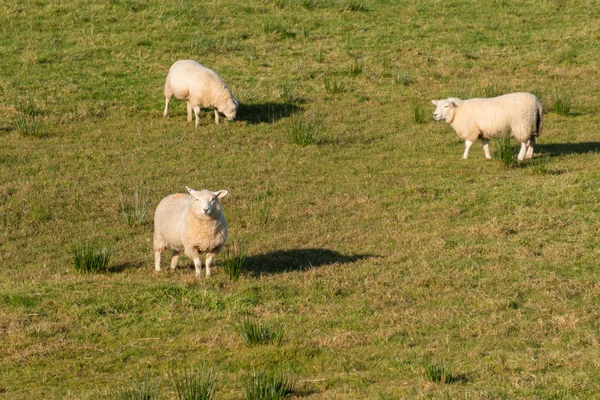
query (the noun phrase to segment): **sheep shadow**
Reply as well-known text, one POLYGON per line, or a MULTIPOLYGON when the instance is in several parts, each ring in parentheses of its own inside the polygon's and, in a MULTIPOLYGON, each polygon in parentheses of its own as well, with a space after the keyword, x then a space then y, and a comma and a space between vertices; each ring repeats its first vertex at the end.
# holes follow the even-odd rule
POLYGON ((120 262, 112 265, 108 268, 108 272, 118 274, 130 269, 137 269, 144 268, 147 263, 141 262, 127 261, 123 261, 125 262, 120 262))
POLYGON ((295 104, 289 103, 279 103, 267 102, 260 104, 249 104, 241 103, 240 107, 237 113, 236 120, 244 121, 250 124, 270 123, 274 123, 282 119, 295 114, 303 110, 303 108, 295 104))
POLYGON ((374 255, 367 254, 345 255, 333 250, 318 248, 308 248, 306 249, 278 250, 269 253, 251 256, 247 256, 245 269, 249 272, 259 275, 280 273, 288 271, 303 271, 311 268, 339 264, 346 264, 351 263, 372 257, 374 255))
POLYGON ((536 153, 544 153, 549 155, 552 157, 557 157, 565 155, 576 154, 583 154, 593 152, 600 152, 600 142, 581 142, 577 143, 562 143, 540 144, 536 144, 535 149, 536 153))

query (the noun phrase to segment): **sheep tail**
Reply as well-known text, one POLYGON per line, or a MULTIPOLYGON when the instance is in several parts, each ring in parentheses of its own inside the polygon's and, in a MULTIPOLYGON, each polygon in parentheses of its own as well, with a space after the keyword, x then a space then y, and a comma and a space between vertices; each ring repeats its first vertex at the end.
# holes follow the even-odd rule
POLYGON ((535 137, 539 137, 541 135, 543 126, 543 110, 541 104, 538 103, 537 107, 536 122, 536 131, 534 135, 535 137))

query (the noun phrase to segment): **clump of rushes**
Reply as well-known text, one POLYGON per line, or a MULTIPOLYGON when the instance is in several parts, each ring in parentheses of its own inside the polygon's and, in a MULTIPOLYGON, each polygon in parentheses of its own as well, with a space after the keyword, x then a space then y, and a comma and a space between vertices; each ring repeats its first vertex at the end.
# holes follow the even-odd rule
POLYGON ((317 120, 316 115, 312 114, 308 116, 293 115, 289 120, 286 129, 287 138, 290 143, 302 146, 306 146, 318 143, 321 131, 321 123, 317 120))
POLYGON ((554 95, 553 108, 556 113, 563 116, 569 116, 571 109, 572 96, 566 94, 558 89, 555 89, 554 95))
POLYGON ((148 222, 147 218, 149 198, 149 189, 142 195, 140 188, 136 186, 132 202, 128 202, 125 200, 122 191, 120 194, 120 201, 123 219, 124 223, 130 226, 143 225, 148 222))
POLYGON ((249 347, 272 344, 278 345, 281 343, 283 335, 283 329, 277 327, 273 327, 267 323, 256 322, 247 318, 241 321, 236 327, 237 330, 245 344, 249 347))
POLYGON ((330 78, 324 78, 324 86, 327 92, 333 95, 341 93, 345 91, 345 87, 344 83, 333 78, 329 79, 330 78))
POLYGON ((425 122, 425 118, 424 113, 419 104, 413 104, 413 122, 416 124, 422 124, 425 122))
POLYGON ((363 63, 361 60, 355 59, 353 63, 350 68, 350 75, 355 77, 361 74, 363 70, 363 63))
POLYGON ((175 387, 177 399, 180 400, 213 400, 216 387, 216 381, 214 372, 214 368, 207 369, 204 367, 198 370, 192 368, 184 370, 180 375, 172 378, 172 381, 175 387))
POLYGON ((453 377, 451 369, 443 364, 429 364, 424 366, 425 375, 428 380, 432 382, 440 383, 444 383, 446 384, 455 382, 457 380, 453 377))
POLYGON ((238 246, 236 242, 234 242, 233 247, 226 247, 225 252, 225 257, 222 264, 223 271, 229 276, 231 280, 238 280, 241 275, 246 267, 247 253, 246 248, 242 246, 238 246))
POLYGON ((292 379, 281 373, 277 373, 273 371, 263 371, 259 372, 253 371, 253 375, 251 376, 246 388, 245 397, 246 400, 277 400, 289 397, 293 392, 293 387, 294 383, 292 379))
POLYGON ((82 245, 73 247, 72 252, 74 259, 74 266, 77 271, 84 273, 96 273, 108 271, 108 265, 113 252, 112 248, 105 246, 97 247, 88 243, 82 245))
POLYGON ((41 114, 35 104, 32 100, 26 100, 16 106, 18 113, 14 123, 16 129, 22 136, 26 136, 39 138, 44 136, 42 125, 40 119, 41 114))
POLYGON ((152 381, 147 375, 144 380, 137 387, 129 389, 124 389, 117 392, 114 397, 117 400, 157 400, 159 396, 158 384, 152 381))
POLYGON ((497 151, 495 156, 499 160, 508 168, 509 168, 515 165, 517 161, 517 154, 514 147, 512 145, 510 136, 506 135, 496 139, 496 143, 497 151))

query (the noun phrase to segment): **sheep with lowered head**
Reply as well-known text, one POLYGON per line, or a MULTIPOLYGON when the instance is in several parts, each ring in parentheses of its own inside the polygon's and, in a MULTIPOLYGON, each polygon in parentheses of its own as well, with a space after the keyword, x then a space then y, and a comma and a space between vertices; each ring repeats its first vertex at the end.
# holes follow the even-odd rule
POLYGON ((193 60, 178 60, 171 67, 167 76, 164 88, 165 102, 165 107, 163 116, 167 118, 170 101, 173 96, 179 99, 187 101, 187 120, 191 122, 193 109, 195 116, 195 127, 199 126, 199 119, 200 107, 209 108, 214 108, 215 118, 216 125, 220 123, 219 112, 223 113, 228 120, 235 120, 239 105, 239 101, 233 97, 231 91, 216 72, 208 68, 193 60))
POLYGON ((520 92, 508 94, 492 98, 477 98, 466 100, 452 98, 431 101, 437 107, 434 113, 435 120, 443 120, 450 124, 460 137, 465 140, 465 150, 462 159, 467 159, 470 147, 477 138, 482 138, 484 152, 487 159, 491 158, 489 147, 489 140, 509 134, 521 143, 521 148, 518 157, 519 161, 532 157, 536 138, 541 135, 543 120, 541 103, 533 94, 520 92))
POLYGON ((169 247, 173 252, 170 266, 172 270, 176 268, 180 252, 184 250, 184 254, 193 260, 196 272, 196 277, 200 277, 202 268, 201 253, 206 253, 206 278, 210 276, 211 272, 210 267, 215 256, 219 254, 225 244, 228 234, 226 221, 222 211, 220 200, 229 193, 226 189, 215 192, 207 190, 196 191, 186 186, 189 194, 180 193, 170 195, 161 200, 155 212, 154 225, 154 237, 155 267, 156 271, 161 271, 161 253, 169 247))

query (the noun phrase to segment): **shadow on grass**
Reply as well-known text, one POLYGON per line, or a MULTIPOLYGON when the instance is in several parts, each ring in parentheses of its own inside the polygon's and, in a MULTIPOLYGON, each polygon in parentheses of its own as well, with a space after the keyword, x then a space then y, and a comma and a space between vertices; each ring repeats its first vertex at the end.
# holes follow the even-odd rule
POLYGON ((297 113, 303 110, 303 108, 297 105, 289 103, 279 103, 268 102, 260 104, 249 104, 241 103, 235 120, 244 121, 250 124, 269 123, 273 123, 297 113))
POLYGON ((138 269, 143 268, 145 267, 147 263, 140 262, 126 261, 125 262, 117 263, 112 265, 108 268, 108 272, 111 273, 121 273, 125 271, 125 270, 134 269, 138 269))
POLYGON ((600 152, 600 142, 582 142, 578 143, 564 143, 542 144, 537 144, 535 147, 535 153, 544 153, 548 154, 552 157, 573 154, 583 154, 591 152, 600 152))
POLYGON ((374 256, 368 254, 344 255, 334 250, 315 248, 303 249, 281 250, 253 256, 248 256, 245 269, 258 275, 265 274, 281 273, 287 271, 303 271, 315 267, 319 267, 336 264, 344 264, 356 262, 374 256))

